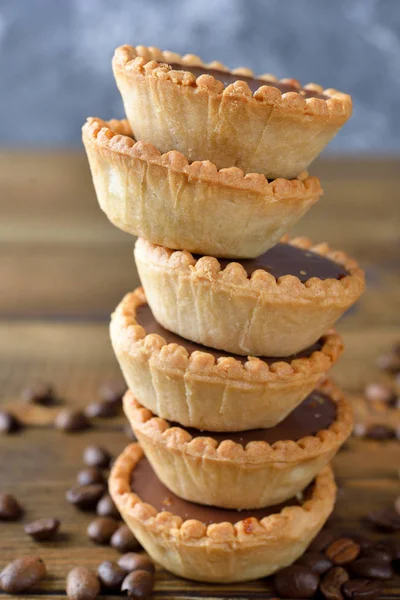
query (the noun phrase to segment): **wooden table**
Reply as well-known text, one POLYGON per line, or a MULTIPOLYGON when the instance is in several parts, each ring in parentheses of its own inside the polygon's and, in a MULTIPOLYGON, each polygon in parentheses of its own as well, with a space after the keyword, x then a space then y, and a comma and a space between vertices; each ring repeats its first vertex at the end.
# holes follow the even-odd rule
MULTIPOLYGON (((24 534, 21 523, 0 524, 0 567, 15 557, 30 553, 40 554, 48 565, 49 576, 29 598, 64 596, 65 575, 72 565, 83 563, 95 568, 101 560, 116 558, 114 550, 93 545, 86 537, 85 530, 90 518, 66 503, 64 496, 82 462, 82 451, 90 442, 102 444, 116 455, 128 441, 122 431, 123 417, 99 423, 87 434, 66 435, 54 430, 51 423, 57 410, 25 405, 20 401, 20 391, 24 384, 37 379, 53 382, 68 405, 82 406, 96 398, 99 385, 105 380, 120 376, 110 345, 107 328, 109 314, 125 292, 134 288, 138 282, 132 255, 133 239, 110 225, 97 206, 85 157, 81 152, 22 153, 14 151, 0 153, 0 242, 0 390, 2 403, 13 408, 29 426, 20 434, 0 437, 0 488, 16 495, 26 507, 25 522, 43 516, 57 515, 62 521, 62 540, 37 545, 24 534)), ((400 162, 393 160, 329 160, 318 161, 312 171, 321 177, 326 195, 297 228, 296 232, 347 251, 359 259, 367 271, 368 291, 359 303, 339 324, 347 349, 334 373, 337 381, 353 394, 360 391, 365 382, 381 376, 375 366, 376 357, 400 339, 399 228, 399 204, 400 162)), ((359 527, 360 518, 370 510, 390 504, 400 491, 400 451, 398 442, 381 443, 351 440, 333 463, 341 486, 334 522, 353 529, 359 527)), ((184 582, 160 570, 157 577, 156 596, 191 597, 269 598, 272 592, 268 582, 262 581, 231 586, 217 586, 184 582)), ((385 590, 387 597, 400 598, 400 583, 399 578, 385 590)))

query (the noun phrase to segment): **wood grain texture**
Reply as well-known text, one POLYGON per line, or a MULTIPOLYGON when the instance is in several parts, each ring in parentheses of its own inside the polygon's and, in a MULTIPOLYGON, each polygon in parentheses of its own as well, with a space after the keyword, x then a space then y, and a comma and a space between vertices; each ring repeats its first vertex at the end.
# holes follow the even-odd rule
MULTIPOLYGON (((132 255, 133 239, 110 225, 97 206, 85 158, 81 153, 13 153, 0 153, 0 399, 2 406, 13 409, 28 426, 23 432, 10 436, 0 436, 0 489, 15 494, 27 509, 22 523, 0 523, 0 569, 10 560, 23 554, 40 554, 48 565, 49 576, 31 593, 20 598, 65 597, 65 577, 70 566, 83 563, 94 568, 104 559, 113 559, 118 555, 113 549, 96 546, 87 539, 85 531, 91 517, 74 509, 63 498, 82 463, 83 448, 90 443, 102 444, 115 455, 129 442, 123 431, 124 420, 122 416, 106 421, 97 420, 86 434, 67 435, 54 430, 51 425, 58 410, 26 405, 21 401, 20 391, 25 384, 38 379, 52 382, 67 406, 83 406, 97 398, 100 383, 121 376, 108 339, 108 316, 125 292, 134 288, 138 282, 132 255), (60 538, 52 542, 36 544, 24 532, 21 524, 42 516, 56 516, 62 520, 60 538)), ((376 357, 400 339, 399 232, 399 161, 331 160, 317 162, 312 172, 321 176, 326 194, 297 228, 297 232, 345 250, 359 259, 367 271, 368 290, 357 306, 338 324, 346 345, 345 354, 334 370, 335 379, 349 392, 358 393, 366 382, 382 377, 376 366, 376 357)), ((400 492, 400 444, 396 442, 381 443, 351 440, 333 463, 341 489, 331 526, 337 529, 359 530, 361 517, 370 510, 389 505, 400 492)), ((274 596, 269 581, 219 586, 186 582, 160 570, 157 574, 156 597, 187 598, 268 598, 274 596)), ((385 587, 385 598, 400 598, 400 582, 399 577, 385 587)))

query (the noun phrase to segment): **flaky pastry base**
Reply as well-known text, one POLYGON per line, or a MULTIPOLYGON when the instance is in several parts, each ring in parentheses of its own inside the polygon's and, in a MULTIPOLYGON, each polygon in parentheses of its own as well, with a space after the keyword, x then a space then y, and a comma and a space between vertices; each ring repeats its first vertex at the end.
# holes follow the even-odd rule
POLYGON ((162 155, 154 146, 145 142, 135 142, 128 121, 105 121, 89 118, 83 128, 83 138, 99 203, 109 220, 120 229, 166 247, 215 256, 248 258, 258 256, 274 245, 309 209, 321 197, 322 191, 318 178, 304 175, 294 180, 278 179, 270 182, 262 175, 254 173, 246 175, 237 167, 219 170, 209 161, 190 163, 180 152, 172 151, 162 155))
POLYGON ((355 261, 342 252, 331 250, 326 243, 315 245, 306 238, 285 238, 282 241, 304 249, 308 249, 333 260, 345 267, 350 274, 341 280, 312 278, 303 284, 296 276, 287 275, 277 279, 264 270, 256 270, 249 279, 244 268, 238 263, 229 263, 223 270, 217 258, 207 256, 197 259, 189 252, 172 250, 152 244, 141 238, 135 244, 135 259, 140 279, 145 291, 147 300, 157 321, 165 328, 183 337, 204 345, 240 355, 271 356, 289 356, 299 352, 315 343, 360 296, 364 288, 364 274, 355 261))
MULTIPOLYGON (((304 87, 327 97, 322 99, 313 97, 305 99, 297 92, 282 93, 273 84, 279 81, 271 75, 261 75, 268 85, 263 85, 253 94, 246 82, 240 80, 240 75, 254 76, 250 69, 237 69, 231 72, 238 75, 238 81, 226 87, 211 75, 203 75, 197 78, 189 72, 171 70, 170 63, 229 71, 226 67, 216 62, 205 65, 198 56, 185 56, 151 47, 124 45, 115 51, 113 62, 114 75, 123 100, 126 114, 136 139, 152 143, 162 152, 177 150, 183 153, 189 161, 210 160, 220 169, 235 166, 248 173, 261 173, 271 180, 280 177, 292 179, 308 167, 351 115, 352 105, 350 96, 333 89, 325 89, 314 83, 304 87)), ((291 78, 290 82, 300 89, 300 84, 291 78)))
POLYGON ((279 360, 270 365, 257 357, 249 357, 244 364, 232 357, 224 357, 217 360, 209 353, 196 351, 189 355, 185 348, 176 344, 167 344, 164 338, 156 334, 149 334, 136 322, 136 309, 146 302, 143 290, 139 288, 132 293, 126 295, 112 315, 110 330, 112 344, 127 384, 141 404, 164 419, 175 421, 185 426, 212 431, 239 431, 249 429, 272 427, 285 418, 318 384, 337 360, 343 348, 340 336, 331 330, 323 338, 323 345, 320 351, 315 352, 309 357, 297 358, 288 363, 279 360))
POLYGON ((330 463, 340 447, 351 434, 353 423, 352 411, 340 390, 330 382, 325 382, 319 389, 330 396, 336 405, 337 412, 335 420, 328 429, 319 431, 316 435, 304 437, 296 441, 283 439, 271 445, 263 441, 249 442, 246 447, 227 438, 219 443, 210 437, 205 436, 193 438, 190 432, 180 427, 170 425, 167 421, 156 416, 138 402, 129 390, 124 397, 124 410, 132 428, 155 472, 164 485, 178 496, 190 501, 230 509, 256 509, 275 505, 290 499, 306 488, 324 466, 330 463))
POLYGON ((261 519, 247 519, 235 523, 216 523, 207 526, 200 521, 183 519, 166 511, 160 513, 151 505, 143 502, 131 489, 130 483, 132 472, 143 455, 143 451, 138 444, 130 444, 118 458, 111 472, 109 483, 110 493, 123 518, 152 559, 176 575, 194 580, 218 583, 244 581, 266 576, 294 562, 304 551, 320 530, 333 510, 336 492, 332 469, 326 466, 316 477, 311 497, 300 506, 285 507, 281 512, 261 519))

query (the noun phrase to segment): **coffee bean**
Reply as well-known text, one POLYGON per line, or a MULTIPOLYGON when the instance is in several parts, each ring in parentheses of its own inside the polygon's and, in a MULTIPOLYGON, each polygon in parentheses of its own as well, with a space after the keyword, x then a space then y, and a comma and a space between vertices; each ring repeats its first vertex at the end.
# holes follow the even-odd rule
POLYGON ((123 581, 121 588, 122 593, 126 591, 129 599, 147 598, 152 595, 154 584, 154 579, 152 573, 142 570, 138 570, 127 575, 123 581))
POLYGON ((102 399, 107 402, 114 403, 118 405, 121 405, 123 397, 126 391, 126 386, 123 382, 119 381, 113 381, 105 382, 99 389, 99 394, 102 399))
POLYGON ((354 579, 344 583, 342 590, 346 598, 351 599, 365 599, 372 600, 381 596, 382 588, 381 584, 379 582, 366 579, 354 579))
POLYGON ((0 492, 0 521, 4 520, 9 521, 13 521, 17 520, 21 517, 23 513, 23 509, 14 496, 0 492))
POLYGON ((120 519, 120 514, 111 497, 107 492, 99 501, 96 508, 96 513, 100 516, 104 516, 111 517, 116 519, 120 519))
POLYGON ((101 583, 105 588, 112 590, 120 590, 123 581, 126 576, 126 574, 117 564, 110 561, 104 561, 98 566, 97 573, 101 583))
POLYGON ((54 424, 57 430, 58 429, 66 432, 73 433, 85 430, 90 427, 90 423, 84 413, 80 411, 71 409, 62 409, 56 417, 54 424))
POLYGON ((94 600, 98 595, 100 591, 100 584, 95 574, 90 569, 80 566, 82 567, 76 567, 68 573, 66 584, 66 591, 67 595, 70 600, 94 600))
POLYGON ((292 598, 303 599, 310 598, 314 595, 318 588, 319 582, 319 577, 317 574, 306 567, 299 565, 293 565, 283 569, 276 574, 274 580, 275 589, 278 595, 283 598, 292 598))
POLYGON ((343 600, 343 596, 341 592, 342 585, 349 580, 349 576, 346 570, 339 566, 333 568, 326 573, 322 580, 320 585, 320 589, 324 597, 328 600, 343 600))
POLYGON ((352 573, 358 577, 372 579, 376 579, 383 580, 390 579, 393 575, 393 570, 390 564, 386 561, 378 561, 374 559, 368 558, 359 558, 351 564, 351 569, 352 573))
POLYGON ((371 426, 367 428, 365 435, 368 439, 371 439, 379 441, 384 441, 394 439, 396 438, 396 430, 390 426, 377 424, 371 426))
POLYGON ((48 384, 40 382, 37 382, 25 388, 22 392, 22 397, 26 402, 46 406, 50 406, 58 403, 59 402, 52 386, 48 384))
POLYGON ((105 484, 105 478, 103 474, 99 468, 95 467, 86 467, 78 472, 77 477, 77 484, 81 486, 99 483, 105 484))
POLYGON ((102 545, 109 544, 111 538, 113 534, 118 528, 118 523, 116 520, 109 517, 98 517, 92 521, 89 525, 87 529, 87 533, 89 538, 96 543, 102 545))
POLYGON ((88 404, 84 411, 85 415, 89 418, 111 418, 116 416, 119 412, 119 406, 111 402, 103 401, 95 402, 88 404))
POLYGON ((67 491, 66 496, 67 501, 84 510, 89 510, 95 508, 99 500, 106 490, 106 485, 98 483, 100 484, 92 484, 80 486, 75 486, 67 491))
POLYGON ((332 566, 332 562, 325 554, 317 552, 312 552, 308 551, 300 557, 296 562, 296 564, 302 565, 307 567, 319 575, 326 573, 332 566))
POLYGON ((105 449, 94 445, 92 445, 87 447, 84 451, 83 455, 83 459, 84 463, 88 466, 94 466, 100 468, 108 468, 111 460, 111 456, 105 449))
POLYGON ((371 383, 366 386, 364 392, 366 399, 373 402, 385 402, 389 403, 393 400, 394 394, 392 387, 386 384, 377 382, 378 383, 371 383))
POLYGON ((24 528, 25 532, 29 535, 36 541, 43 541, 51 539, 55 536, 58 531, 61 522, 57 519, 51 518, 43 518, 25 525, 24 528))
POLYGON ((4 433, 6 434, 10 433, 14 433, 20 429, 22 425, 18 419, 8 411, 0 411, 0 433, 4 433))
POLYGON ((134 535, 130 530, 127 525, 121 525, 115 532, 111 538, 110 544, 113 548, 122 553, 128 553, 132 551, 137 550, 141 548, 140 544, 134 535))
POLYGON ((24 591, 29 590, 38 582, 46 576, 46 568, 42 559, 36 556, 27 556, 16 560, 15 560, 7 565, 0 574, 0 589, 9 594, 18 594, 24 591))
POLYGON ((129 553, 122 555, 117 562, 118 566, 122 568, 126 573, 129 573, 138 570, 144 570, 154 574, 155 569, 154 565, 150 559, 145 555, 133 552, 129 552, 129 553))
POLYGON ((322 530, 313 540, 308 548, 308 551, 316 552, 320 552, 325 550, 335 539, 335 535, 330 531, 326 530, 322 530))
POLYGON ((382 509, 372 512, 367 515, 367 521, 379 529, 391 532, 398 531, 400 530, 400 516, 397 512, 393 506, 388 508, 382 509))
POLYGON ((357 558, 360 552, 360 546, 350 538, 339 538, 333 542, 325 551, 325 553, 330 560, 336 564, 340 565, 345 564, 351 562, 357 558))
POLYGON ((381 543, 375 543, 367 547, 363 552, 363 557, 367 557, 381 561, 391 562, 393 558, 393 554, 389 544, 381 543))

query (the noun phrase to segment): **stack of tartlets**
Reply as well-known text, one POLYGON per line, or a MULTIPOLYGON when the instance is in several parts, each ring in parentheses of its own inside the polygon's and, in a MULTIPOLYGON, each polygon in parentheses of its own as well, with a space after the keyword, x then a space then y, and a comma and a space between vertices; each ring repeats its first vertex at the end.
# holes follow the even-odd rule
POLYGON ((111 340, 129 389, 124 398, 124 410, 139 442, 129 445, 113 466, 109 489, 123 517, 152 558, 177 575, 202 581, 229 582, 262 577, 292 563, 302 554, 332 512, 337 492, 329 463, 352 430, 352 413, 342 393, 326 376, 342 351, 341 338, 331 327, 362 294, 365 277, 354 260, 322 243, 315 244, 307 239, 282 237, 323 194, 319 181, 304 171, 351 115, 351 98, 337 91, 264 75, 257 78, 247 69, 227 70, 223 65, 152 48, 123 46, 115 52, 113 65, 128 121, 89 119, 83 128, 83 137, 100 206, 115 225, 138 237, 134 256, 143 287, 125 296, 111 318, 111 340))

